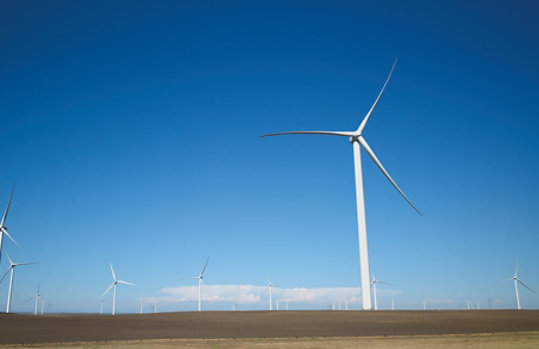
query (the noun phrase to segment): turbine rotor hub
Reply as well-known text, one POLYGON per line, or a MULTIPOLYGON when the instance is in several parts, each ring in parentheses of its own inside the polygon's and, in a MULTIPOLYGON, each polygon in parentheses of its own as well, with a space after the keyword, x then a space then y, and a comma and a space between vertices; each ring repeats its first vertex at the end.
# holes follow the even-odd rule
POLYGON ((355 136, 351 136, 349 139, 349 141, 352 145, 355 142, 359 142, 359 136, 361 135, 353 135, 355 136))

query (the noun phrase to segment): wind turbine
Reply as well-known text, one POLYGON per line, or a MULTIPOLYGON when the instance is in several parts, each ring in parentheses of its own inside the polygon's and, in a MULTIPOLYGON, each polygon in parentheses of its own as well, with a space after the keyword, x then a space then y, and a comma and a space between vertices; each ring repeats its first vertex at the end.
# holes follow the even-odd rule
POLYGON ((536 293, 522 281, 520 279, 518 276, 518 258, 516 262, 516 267, 514 276, 510 278, 506 279, 507 280, 513 280, 514 284, 515 291, 517 304, 517 309, 520 310, 521 308, 518 290, 518 283, 519 283, 534 293, 536 293))
POLYGON ((397 185, 378 159, 362 135, 365 127, 369 119, 380 99, 390 79, 396 64, 397 60, 396 58, 390 72, 381 90, 370 109, 359 126, 355 131, 291 131, 264 135, 260 137, 296 134, 311 134, 326 135, 348 137, 353 146, 354 166, 355 174, 358 233, 359 250, 361 274, 362 306, 364 310, 368 310, 372 309, 370 286, 370 273, 367 242, 367 235, 365 215, 363 185, 361 159, 361 146, 389 181, 405 200, 421 215, 421 213, 406 196, 402 190, 397 185))
POLYGON ((41 299, 41 315, 45 314, 44 313, 44 308, 45 304, 48 304, 47 301, 42 298, 41 299))
POLYGON ((101 314, 102 316, 103 312, 103 307, 104 299, 103 296, 100 300, 100 309, 99 314, 101 314))
POLYGON ((8 289, 8 295, 6 309, 6 313, 10 313, 11 311, 11 307, 12 295, 13 285, 14 271, 15 267, 23 265, 28 265, 35 264, 38 262, 24 263, 14 263, 7 252, 6 251, 6 255, 10 264, 8 268, 4 273, 1 279, 0 278, 0 283, 2 282, 9 272, 10 272, 10 279, 8 289))
POLYGON ((115 273, 111 264, 109 263, 112 274, 113 280, 112 284, 110 285, 104 293, 102 297, 103 297, 109 292, 111 288, 114 288, 113 293, 112 314, 113 315, 115 315, 116 311, 116 306, 117 288, 117 284, 122 284, 134 286, 135 284, 128 282, 122 281, 117 279, 115 273))
POLYGON ((202 286, 204 276, 203 276, 207 267, 209 261, 209 257, 208 257, 204 266, 199 276, 194 277, 191 279, 198 279, 198 311, 201 311, 201 284, 202 286))
POLYGON ((374 275, 372 275, 372 284, 374 296, 374 310, 378 310, 377 301, 377 294, 376 285, 377 283, 387 285, 393 285, 393 284, 385 282, 378 280, 375 279, 374 275))
POLYGON ((38 285, 36 293, 34 297, 35 299, 34 315, 37 315, 38 307, 38 302, 41 296, 40 295, 40 286, 38 282, 38 285))
POLYGON ((269 289, 269 310, 272 311, 272 289, 274 285, 271 282, 268 276, 267 275, 268 286, 267 284, 267 289, 269 289))

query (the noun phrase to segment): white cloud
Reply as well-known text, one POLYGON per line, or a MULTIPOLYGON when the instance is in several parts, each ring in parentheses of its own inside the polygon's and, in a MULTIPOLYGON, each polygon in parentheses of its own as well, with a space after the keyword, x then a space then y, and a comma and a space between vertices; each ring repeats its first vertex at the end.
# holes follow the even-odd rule
MULTIPOLYGON (((324 304, 324 306, 332 303, 345 302, 352 304, 361 302, 361 287, 312 288, 283 288, 273 287, 272 292, 274 301, 288 302, 310 304, 324 304)), ((269 296, 268 291, 266 286, 243 285, 204 285, 202 288, 202 300, 206 302, 234 302, 244 305, 255 305, 267 302, 269 296)), ((170 303, 198 301, 198 286, 180 286, 178 287, 170 287, 164 288, 159 291, 163 296, 143 299, 148 302, 170 303)), ((402 292, 396 290, 389 290, 378 290, 378 295, 399 294, 402 292)))

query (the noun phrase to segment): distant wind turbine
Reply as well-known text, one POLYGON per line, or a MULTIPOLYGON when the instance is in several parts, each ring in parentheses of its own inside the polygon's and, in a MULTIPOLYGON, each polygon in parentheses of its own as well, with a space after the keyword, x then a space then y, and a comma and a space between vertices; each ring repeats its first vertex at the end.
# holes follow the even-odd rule
POLYGON ((38 303, 41 296, 40 295, 40 286, 38 282, 37 290, 35 296, 34 295, 35 300, 34 315, 37 315, 38 307, 38 303))
POLYGON ((2 282, 9 272, 10 272, 10 279, 8 289, 8 295, 6 309, 6 313, 10 313, 11 311, 11 305, 12 297, 13 285, 14 273, 15 267, 23 265, 26 265, 37 264, 37 262, 25 263, 14 263, 7 252, 6 251, 6 255, 10 264, 8 268, 4 273, 1 279, 0 278, 0 283, 2 282))
POLYGON ((104 293, 102 297, 103 297, 109 292, 112 287, 113 289, 113 294, 112 311, 112 315, 116 315, 116 307, 117 289, 117 285, 120 284, 129 285, 134 286, 135 284, 129 282, 123 281, 117 279, 115 273, 111 264, 109 263, 112 274, 113 280, 112 284, 110 285, 104 293))
POLYGON ((199 276, 194 277, 191 279, 198 279, 198 311, 201 311, 201 288, 203 281, 205 271, 207 267, 209 261, 209 257, 208 257, 204 266, 199 276))
POLYGON ((369 156, 389 181, 404 199, 421 215, 421 213, 405 195, 404 193, 397 185, 378 159, 362 135, 365 127, 369 119, 380 99, 390 79, 396 64, 397 60, 396 58, 390 72, 381 90, 370 109, 359 126, 355 131, 293 131, 262 135, 261 137, 297 134, 312 134, 338 136, 348 137, 353 146, 355 176, 358 230, 358 234, 361 276, 362 306, 364 310, 372 310, 369 260, 368 256, 367 237, 365 214, 362 172, 361 161, 361 154, 360 150, 362 146, 369 156))
POLYGON ((269 289, 269 310, 272 311, 272 289, 274 285, 271 282, 268 276, 267 277, 267 283, 268 281, 267 288, 265 289, 269 289))
POLYGON ((519 283, 528 289, 532 292, 535 293, 532 289, 525 284, 518 276, 518 260, 517 258, 515 273, 513 277, 506 279, 507 280, 513 280, 514 284, 515 291, 517 304, 517 309, 521 311, 521 306, 519 296, 518 287, 518 283, 519 283))
POLYGON ((42 298, 41 299, 41 315, 45 314, 44 313, 44 308, 45 304, 48 304, 46 300, 42 298))
POLYGON ((100 300, 100 309, 99 314, 101 314, 102 316, 103 312, 103 307, 104 299, 103 296, 100 300))
POLYGON ((378 280, 375 279, 374 275, 372 275, 372 284, 374 296, 374 310, 378 310, 377 299, 377 292, 376 285, 377 283, 387 285, 393 285, 393 284, 385 282, 378 280))

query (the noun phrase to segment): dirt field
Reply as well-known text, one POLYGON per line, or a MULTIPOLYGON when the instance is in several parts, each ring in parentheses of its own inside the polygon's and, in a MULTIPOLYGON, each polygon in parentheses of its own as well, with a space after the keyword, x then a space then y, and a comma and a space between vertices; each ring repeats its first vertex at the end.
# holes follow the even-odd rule
MULTIPOLYGON (((344 349, 361 348, 384 349, 425 349, 450 348, 459 349, 463 348, 470 349, 514 349, 535 348, 539 347, 539 332, 526 332, 521 333, 472 334, 448 335, 400 336, 378 337, 359 337, 355 338, 345 337, 323 338, 273 339, 186 339, 129 341, 90 343, 51 344, 29 344, 24 347, 37 348, 104 349, 167 349, 178 348, 245 349, 249 348, 266 349, 286 348, 305 349, 322 349, 333 348, 344 349)), ((0 345, 0 348, 20 348, 20 345, 0 345)))
MULTIPOLYGON (((539 311, 529 310, 518 311, 510 310, 480 310, 476 311, 320 311, 228 312, 192 312, 114 316, 100 315, 46 315, 42 316, 10 314, 0 314, 0 344, 84 342, 154 339, 199 339, 282 338, 280 340, 316 337, 323 341, 324 337, 395 336, 511 332, 528 332, 539 331, 539 311)), ((535 345, 527 347, 538 347, 536 335, 535 345)))

